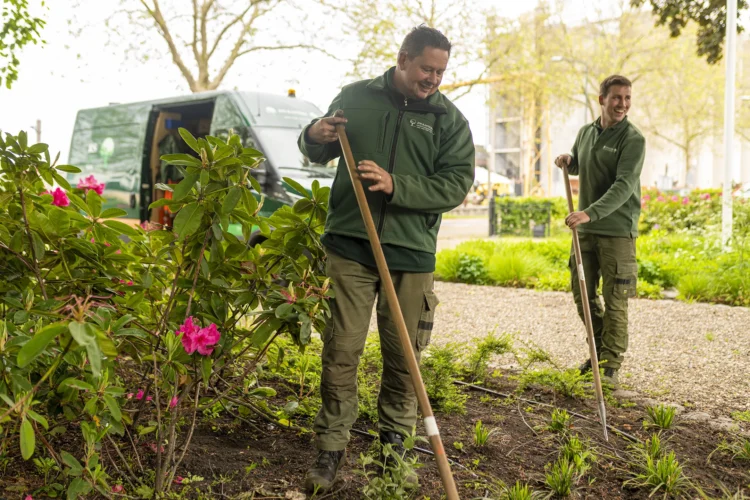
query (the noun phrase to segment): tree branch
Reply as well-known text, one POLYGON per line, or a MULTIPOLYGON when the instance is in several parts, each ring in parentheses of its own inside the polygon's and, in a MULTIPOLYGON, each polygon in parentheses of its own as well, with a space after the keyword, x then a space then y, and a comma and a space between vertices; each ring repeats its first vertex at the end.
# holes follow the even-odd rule
POLYGON ((210 59, 213 55, 223 37, 227 32, 232 27, 243 20, 245 16, 253 6, 252 2, 241 14, 237 16, 233 19, 220 31, 215 40, 211 49, 208 54, 207 59, 210 59))
POLYGON ((159 29, 160 33, 166 42, 174 62, 178 67, 183 75, 186 79, 192 91, 196 91, 196 83, 194 77, 183 61, 176 46, 159 6, 158 0, 153 0, 153 8, 150 7, 145 0, 140 0, 141 3, 153 19, 159 29))

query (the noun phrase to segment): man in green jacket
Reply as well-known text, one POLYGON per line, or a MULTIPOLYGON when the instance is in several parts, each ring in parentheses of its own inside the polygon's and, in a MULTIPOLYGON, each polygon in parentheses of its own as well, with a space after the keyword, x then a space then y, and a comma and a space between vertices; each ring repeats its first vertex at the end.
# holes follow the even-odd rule
POLYGON ((442 214, 462 204, 474 179, 474 146, 468 123, 461 113, 438 89, 449 60, 451 43, 440 31, 422 25, 408 33, 399 51, 397 65, 379 77, 346 85, 332 102, 325 117, 315 120, 302 131, 298 143, 301 152, 313 161, 322 164, 340 156, 329 200, 329 211, 322 240, 327 250, 327 274, 332 278, 335 297, 331 301, 331 316, 323 333, 321 397, 323 403, 314 421, 318 457, 306 476, 305 485, 308 489, 328 490, 345 460, 345 451, 358 410, 357 393, 357 367, 364 348, 372 310, 375 303, 384 365, 378 402, 380 440, 400 449, 404 436, 413 432, 417 415, 416 396, 386 299, 335 129, 336 123, 346 123, 346 130, 400 304, 416 356, 429 344, 437 298, 433 290, 436 242, 442 214), (344 110, 344 118, 332 117, 337 108, 344 110))
MULTIPOLYGON (((623 76, 614 75, 605 79, 600 86, 601 117, 594 122, 586 125, 579 131, 570 155, 562 154, 554 161, 559 168, 566 164, 570 173, 579 176, 579 210, 566 217, 566 224, 571 228, 578 228, 582 257, 583 271, 591 310, 596 352, 606 380, 616 386, 618 381, 618 372, 628 345, 628 299, 636 294, 637 269, 635 243, 640 213, 640 177, 645 155, 645 140, 642 134, 627 118, 631 103, 631 82, 623 76), (596 292, 602 279, 603 308, 596 292)), ((573 293, 580 318, 584 319, 579 274, 571 249, 570 268, 573 293)), ((582 374, 591 370, 591 360, 587 360, 580 368, 582 374)))

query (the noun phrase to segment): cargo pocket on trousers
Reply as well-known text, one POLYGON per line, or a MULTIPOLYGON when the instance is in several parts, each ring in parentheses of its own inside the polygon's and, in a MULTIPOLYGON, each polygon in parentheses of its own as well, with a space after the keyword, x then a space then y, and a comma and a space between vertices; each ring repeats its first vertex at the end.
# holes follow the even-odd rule
POLYGON ((618 263, 615 279, 614 294, 615 298, 622 299, 628 299, 636 296, 637 280, 637 263, 618 263))
POLYGON ((439 303, 439 301, 434 291, 426 291, 424 295, 422 310, 418 326, 416 344, 417 350, 421 352, 429 345, 432 333, 435 309, 439 303))

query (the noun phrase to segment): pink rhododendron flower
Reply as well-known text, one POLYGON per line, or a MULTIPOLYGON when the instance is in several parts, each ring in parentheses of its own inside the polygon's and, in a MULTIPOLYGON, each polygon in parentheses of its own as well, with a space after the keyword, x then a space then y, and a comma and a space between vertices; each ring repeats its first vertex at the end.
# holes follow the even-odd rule
POLYGON ((136 399, 139 400, 143 399, 144 395, 144 393, 143 389, 139 389, 136 394, 136 399))
POLYGON ((712 197, 711 196, 709 193, 705 193, 700 197, 704 200, 708 200, 712 197))
POLYGON ((105 187, 105 183, 98 183, 94 176, 91 175, 83 179, 80 179, 76 187, 85 191, 92 189, 99 195, 102 195, 105 187))
POLYGON ((642 197, 642 201, 649 201, 651 199, 650 195, 645 195, 642 197))
POLYGON ((185 322, 174 334, 181 335, 181 341, 185 350, 189 355, 196 351, 200 354, 205 356, 210 355, 213 351, 213 346, 220 340, 220 334, 215 324, 211 324, 207 327, 201 328, 195 323, 193 317, 188 317, 185 322))
POLYGON ((31 495, 27 495, 24 500, 33 500, 33 497, 31 495))
POLYGON ((674 195, 671 197, 671 201, 675 202, 679 201, 679 197, 677 195, 674 195))
POLYGON ((151 396, 147 396, 146 399, 146 401, 152 401, 153 399, 153 397, 151 396))
POLYGON ((53 196, 52 204, 56 206, 63 207, 67 206, 70 204, 69 200, 65 191, 58 187, 53 191, 45 191, 40 194, 49 194, 53 196))
POLYGON ((128 393, 126 396, 127 399, 132 399, 134 395, 133 393, 128 393))
POLYGON ((685 205, 689 204, 690 201, 688 197, 684 197, 682 200, 682 204, 685 205))
POLYGON ((169 406, 170 408, 174 408, 177 406, 178 400, 177 396, 173 396, 171 400, 170 401, 169 406))
POLYGON ((182 476, 176 476, 174 480, 174 483, 180 485, 181 485, 184 479, 182 476))
POLYGON ((118 484, 119 485, 114 485, 112 488, 112 492, 115 493, 122 493, 124 492, 124 488, 123 486, 118 484))
POLYGON ((664 197, 660 195, 659 197, 658 195, 657 201, 662 202, 666 201, 664 197))

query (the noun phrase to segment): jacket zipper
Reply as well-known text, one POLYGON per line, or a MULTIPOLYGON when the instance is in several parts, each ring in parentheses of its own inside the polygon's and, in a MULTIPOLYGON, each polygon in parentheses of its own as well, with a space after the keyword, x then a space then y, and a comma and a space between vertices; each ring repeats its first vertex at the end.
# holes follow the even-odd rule
MULTIPOLYGON (((400 110, 397 118, 395 130, 391 147, 391 151, 387 170, 389 174, 393 173, 395 162, 396 148, 402 120, 405 110, 400 110)), ((378 236, 380 239, 384 225, 387 206, 387 201, 384 196, 381 206, 380 215, 377 231, 378 236)), ((408 99, 404 97, 404 107, 408 107, 408 99)))

